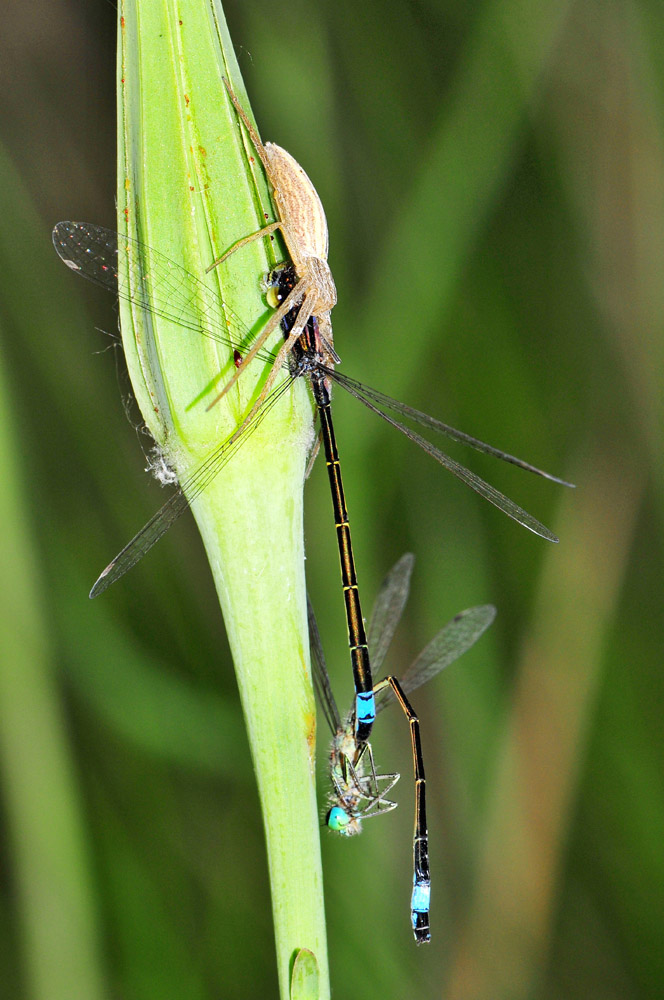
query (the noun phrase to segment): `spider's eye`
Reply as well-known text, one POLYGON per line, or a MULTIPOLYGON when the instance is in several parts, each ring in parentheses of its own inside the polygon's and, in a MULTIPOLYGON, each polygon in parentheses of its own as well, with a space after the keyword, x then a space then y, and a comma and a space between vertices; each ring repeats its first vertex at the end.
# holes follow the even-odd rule
POLYGON ((269 306, 274 309, 278 308, 283 298, 279 290, 278 286, 274 284, 270 284, 267 289, 266 294, 266 299, 269 306))

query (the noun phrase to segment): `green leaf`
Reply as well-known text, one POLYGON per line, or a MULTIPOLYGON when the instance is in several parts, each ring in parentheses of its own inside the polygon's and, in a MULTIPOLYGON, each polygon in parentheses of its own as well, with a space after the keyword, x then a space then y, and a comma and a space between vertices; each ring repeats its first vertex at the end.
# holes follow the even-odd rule
POLYGON ((295 957, 291 979, 290 1000, 318 1000, 320 993, 320 975, 316 956, 310 951, 302 948, 295 957))

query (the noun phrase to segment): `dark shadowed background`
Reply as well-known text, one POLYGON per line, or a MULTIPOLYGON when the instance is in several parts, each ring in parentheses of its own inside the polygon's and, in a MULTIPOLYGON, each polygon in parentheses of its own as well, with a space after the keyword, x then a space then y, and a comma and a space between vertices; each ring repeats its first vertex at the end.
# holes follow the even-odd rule
MULTIPOLYGON (((405 550, 416 554, 412 597, 388 665, 398 674, 451 615, 472 604, 495 603, 499 617, 476 648, 418 695, 427 768, 433 889, 431 946, 416 950, 408 925, 413 807, 407 726, 394 708, 376 728, 375 753, 383 768, 402 770, 398 809, 349 842, 323 836, 333 991, 337 998, 411 997, 453 1000, 644 1000, 664 992, 662 728, 662 326, 664 308, 664 15, 657 0, 387 0, 294 0, 285 7, 227 0, 226 15, 261 132, 293 153, 313 179, 327 211, 339 303, 334 313, 335 341, 346 372, 579 485, 572 493, 459 447, 451 452, 556 530, 561 545, 551 546, 507 520, 357 404, 338 393, 336 415, 360 578, 369 605, 385 572, 405 550)), ((73 1000, 67 975, 78 969, 81 997, 199 1000, 276 996, 269 892, 258 803, 225 635, 205 557, 191 517, 185 518, 127 578, 94 603, 86 595, 99 571, 165 499, 145 472, 138 413, 131 410, 112 300, 66 272, 49 242, 53 222, 70 217, 115 226, 115 9, 103 0, 38 0, 5 9, 0 44, 0 449, 1 781, 0 977, 6 997, 73 1000)), ((351 699, 333 527, 324 469, 319 461, 306 488, 307 574, 342 709, 351 699)), ((321 729, 319 765, 323 798, 326 735, 321 729)))

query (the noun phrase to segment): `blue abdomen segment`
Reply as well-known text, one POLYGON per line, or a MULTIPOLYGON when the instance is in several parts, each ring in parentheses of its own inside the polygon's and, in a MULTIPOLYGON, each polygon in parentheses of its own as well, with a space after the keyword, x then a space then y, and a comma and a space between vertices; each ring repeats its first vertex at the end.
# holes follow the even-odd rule
POLYGON ((374 691, 370 691, 363 693, 358 693, 356 697, 356 721, 364 723, 374 723, 376 715, 374 691))
POLYGON ((361 742, 366 742, 369 736, 374 721, 376 716, 375 698, 372 690, 368 692, 361 692, 356 695, 355 712, 355 720, 356 738, 361 742))
POLYGON ((414 913, 428 913, 430 908, 430 904, 431 888, 430 883, 415 883, 411 899, 411 908, 414 913))
POLYGON ((430 934, 429 915, 431 888, 429 881, 415 881, 411 899, 411 921, 415 939, 417 944, 430 942, 430 934))

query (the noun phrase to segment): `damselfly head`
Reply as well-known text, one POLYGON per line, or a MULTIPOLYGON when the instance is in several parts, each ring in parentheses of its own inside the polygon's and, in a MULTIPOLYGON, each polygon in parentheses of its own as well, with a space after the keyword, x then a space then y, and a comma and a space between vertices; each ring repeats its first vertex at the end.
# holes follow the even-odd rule
POLYGON ((359 816, 350 813, 345 809, 340 806, 336 805, 330 808, 327 813, 325 819, 326 824, 329 829, 346 837, 355 835, 361 832, 361 820, 359 816))

